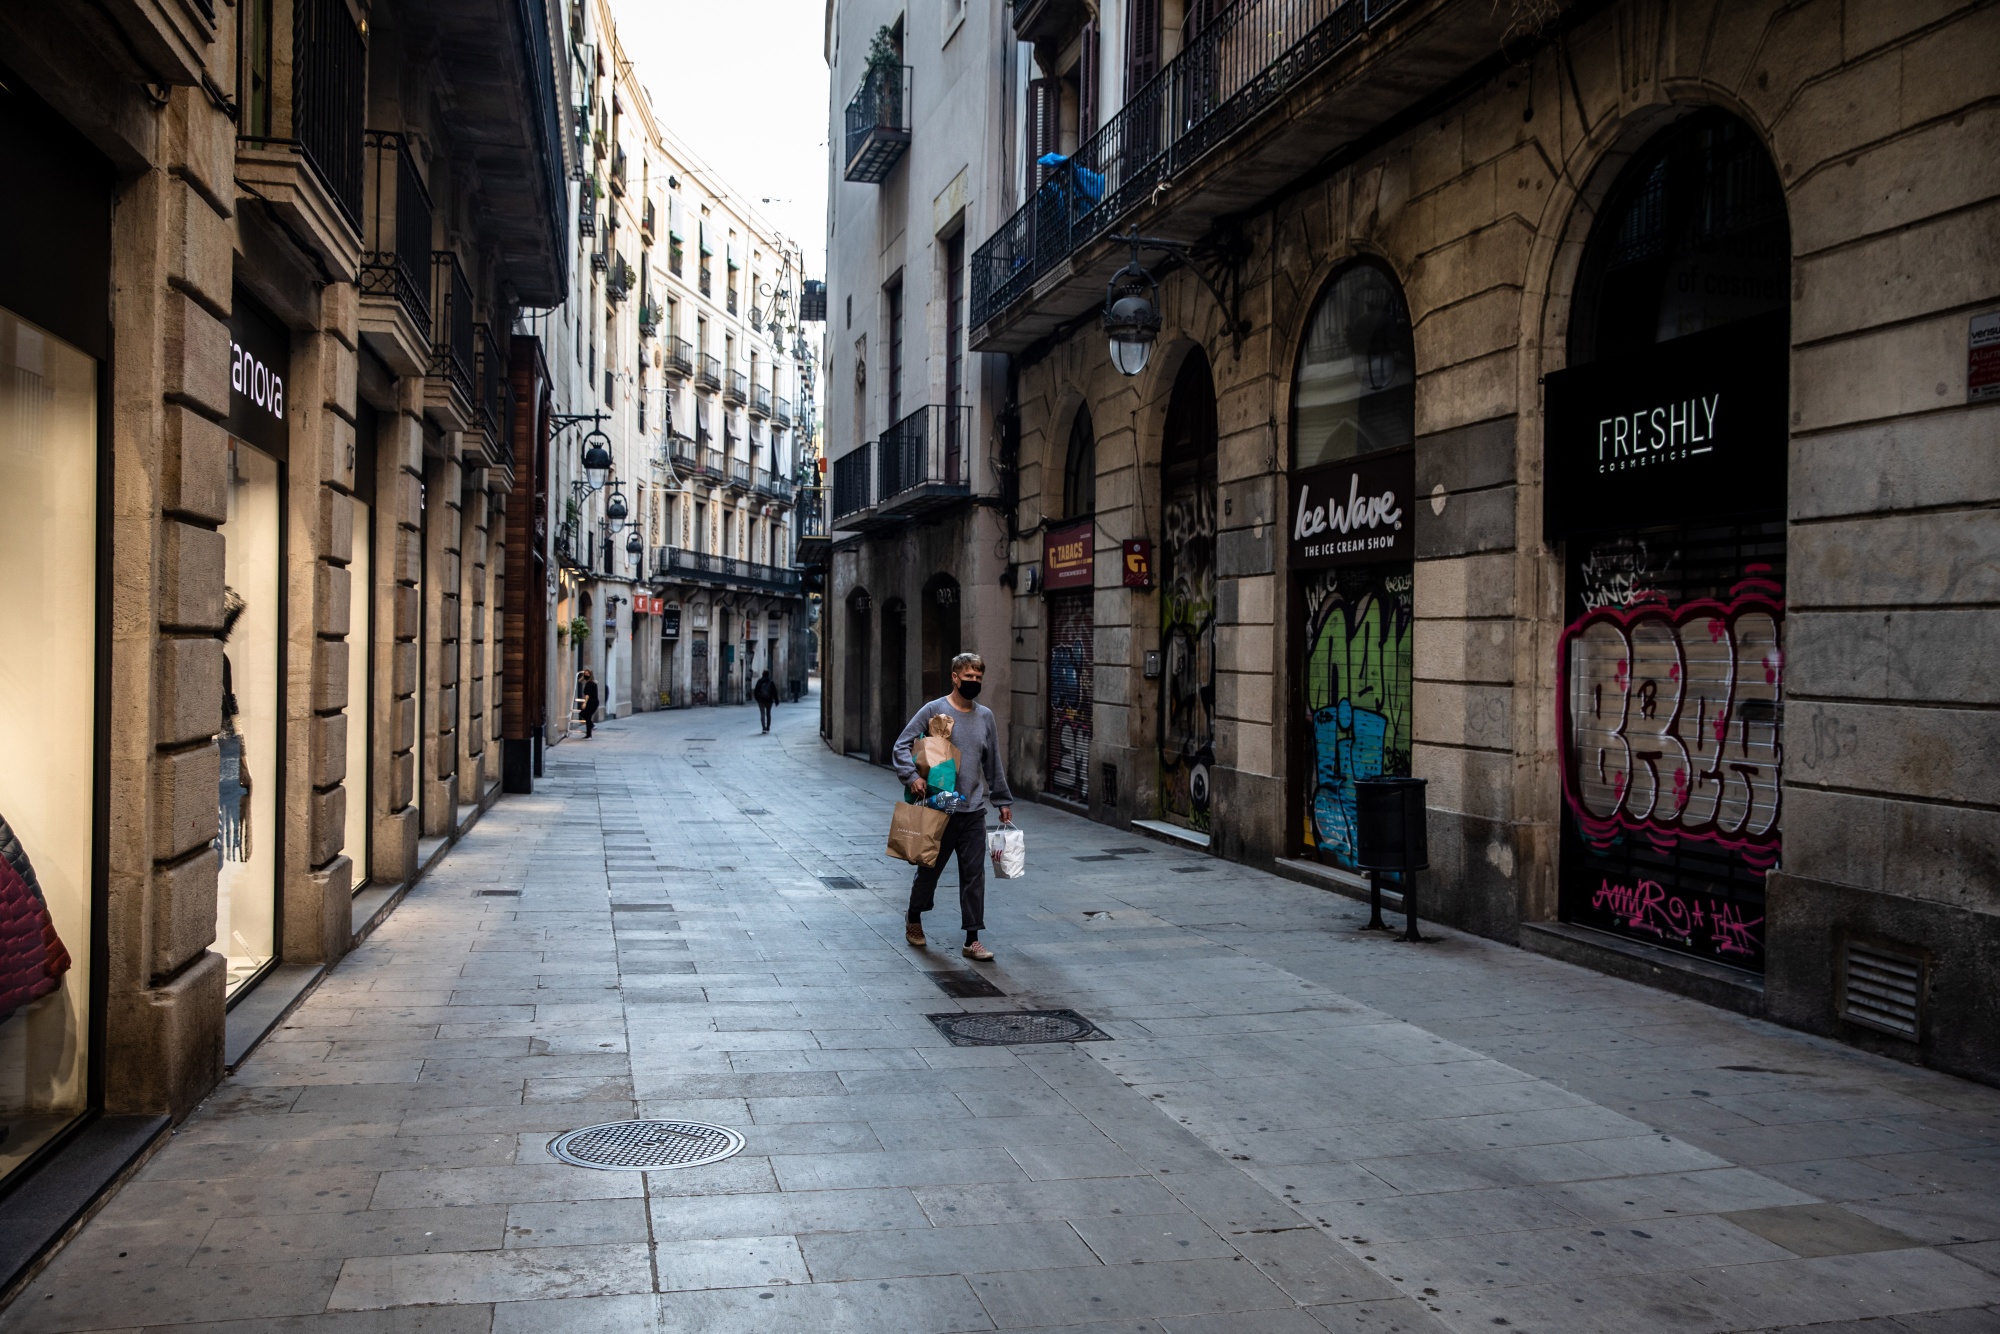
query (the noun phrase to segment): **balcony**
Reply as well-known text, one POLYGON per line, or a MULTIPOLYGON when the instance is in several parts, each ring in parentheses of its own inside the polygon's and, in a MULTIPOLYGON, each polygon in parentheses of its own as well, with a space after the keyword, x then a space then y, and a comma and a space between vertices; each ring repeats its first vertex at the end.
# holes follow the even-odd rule
POLYGON ((262 97, 246 100, 234 176, 245 189, 265 201, 298 241, 316 254, 338 282, 355 280, 361 251, 360 225, 365 211, 364 112, 367 55, 365 39, 344 0, 295 0, 291 15, 291 50, 274 56, 262 97))
POLYGON ((609 262, 606 284, 606 299, 613 305, 621 304, 630 293, 636 281, 637 274, 621 254, 609 262))
POLYGON ((800 592, 801 576, 798 570, 759 564, 673 546, 652 548, 649 570, 654 583, 686 582, 796 596, 800 592))
POLYGON ((652 244, 656 238, 656 207, 653 199, 649 198, 644 201, 641 215, 640 228, 647 244, 652 244))
POLYGON ((578 227, 579 236, 587 238, 594 237, 596 233, 596 184, 594 178, 584 184, 579 200, 578 227))
POLYGON ((778 429, 789 429, 792 424, 791 405, 789 400, 782 396, 773 396, 769 417, 778 429))
POLYGON ((752 416, 761 419, 768 419, 772 414, 772 395, 769 387, 759 384, 754 387, 751 398, 750 411, 752 416))
POLYGON ((788 503, 793 499, 794 487, 790 478, 781 473, 768 469, 762 469, 757 474, 756 489, 759 494, 771 500, 782 503, 788 503))
POLYGON ((970 263, 972 346, 981 351, 1018 351, 1102 303, 1106 281, 1129 253, 1107 234, 1130 221, 1146 232, 1192 243, 1208 234, 1226 214, 1267 195, 1503 48, 1509 12, 1484 0, 1242 0, 1227 6, 1113 116, 1042 182, 1032 198, 976 250, 970 263), (1154 191, 1170 181, 1172 192, 1156 205, 1154 191))
POLYGON ((665 453, 668 460, 675 469, 689 474, 700 471, 700 449, 695 441, 683 435, 670 434, 665 443, 665 453))
POLYGON ((465 431, 474 425, 476 350, 475 322, 471 287, 454 251, 434 251, 431 270, 431 356, 425 391, 425 409, 441 429, 465 431))
POLYGON ((658 303, 646 298, 641 301, 639 309, 638 322, 640 334, 643 339, 652 339, 659 331, 663 313, 658 303))
POLYGON ((961 504, 970 493, 968 447, 972 409, 931 405, 917 409, 880 436, 877 449, 876 510, 885 518, 921 519, 961 504))
POLYGON ((359 331, 366 344, 399 376, 423 375, 429 364, 431 319, 429 288, 433 204, 403 134, 369 129, 364 135, 366 211, 361 259, 358 267, 359 331))
POLYGON ((726 403, 739 406, 743 405, 747 398, 747 378, 743 372, 732 370, 727 373, 723 389, 723 398, 726 403))
POLYGON ((749 459, 735 457, 733 451, 737 441, 732 439, 728 442, 729 448, 728 467, 729 471, 728 482, 731 489, 743 493, 749 492, 752 488, 754 469, 749 459))
POLYGON ((701 471, 710 481, 721 482, 727 479, 727 462, 723 453, 711 447, 704 447, 701 451, 701 471))
POLYGON ((875 442, 870 441, 832 462, 832 518, 834 527, 865 531, 872 514, 871 502, 873 494, 875 442))
POLYGON ((699 357, 697 376, 697 382, 701 387, 711 390, 719 390, 721 386, 721 369, 718 359, 710 355, 704 354, 699 357))
POLYGON ((612 149, 609 176, 609 183, 612 194, 621 198, 626 192, 628 158, 625 150, 621 146, 612 149))
POLYGON ((508 356, 508 344, 486 323, 477 328, 477 439, 467 434, 467 462, 492 467, 512 467, 511 432, 512 422, 508 356), (475 444, 479 447, 479 458, 469 457, 475 444))
POLYGON ((692 374, 693 364, 693 353, 691 345, 685 338, 670 338, 663 351, 663 367, 669 375, 684 379, 692 374))
POLYGON ((809 568, 824 565, 830 550, 831 541, 825 516, 826 488, 819 486, 803 486, 797 490, 794 511, 794 559, 798 565, 809 568))
POLYGON ((877 65, 870 67, 846 109, 846 162, 843 179, 853 182, 878 183, 884 180, 904 155, 911 141, 910 68, 899 65, 877 65))

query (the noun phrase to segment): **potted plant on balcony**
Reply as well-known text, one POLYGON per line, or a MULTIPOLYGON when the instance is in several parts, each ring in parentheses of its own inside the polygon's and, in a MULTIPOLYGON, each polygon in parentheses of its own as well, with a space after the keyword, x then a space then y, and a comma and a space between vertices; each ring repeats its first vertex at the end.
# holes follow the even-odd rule
POLYGON ((652 338, 657 332, 663 313, 659 304, 650 298, 641 303, 638 320, 641 334, 643 338, 652 338))

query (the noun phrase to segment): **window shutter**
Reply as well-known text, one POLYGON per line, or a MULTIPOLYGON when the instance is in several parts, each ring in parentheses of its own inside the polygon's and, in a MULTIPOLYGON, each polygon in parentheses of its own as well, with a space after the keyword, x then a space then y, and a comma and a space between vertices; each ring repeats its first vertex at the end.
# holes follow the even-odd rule
POLYGON ((1043 156, 1058 149, 1060 83, 1056 78, 1038 78, 1028 84, 1028 178, 1030 194, 1045 178, 1048 170, 1039 162, 1043 156))
POLYGON ((1158 72, 1160 64, 1161 15, 1159 0, 1131 0, 1128 15, 1127 64, 1127 101, 1158 72))
POLYGON ((1082 32, 1079 77, 1079 94, 1080 98, 1078 144, 1089 139, 1097 127, 1099 99, 1100 57, 1099 50, 1100 44, 1097 23, 1093 20, 1085 24, 1082 32))

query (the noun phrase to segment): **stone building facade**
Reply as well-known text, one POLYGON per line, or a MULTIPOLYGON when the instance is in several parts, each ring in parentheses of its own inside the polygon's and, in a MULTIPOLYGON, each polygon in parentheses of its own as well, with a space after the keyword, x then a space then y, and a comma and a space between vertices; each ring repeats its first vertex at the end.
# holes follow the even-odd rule
POLYGON ((2000 476, 1991 465, 2000 269, 1994 262, 1996 15, 1988 6, 1658 2, 1512 6, 1453 0, 1320 7, 1242 3, 1134 34, 1150 6, 1016 5, 1015 24, 1034 23, 1039 78, 1112 89, 973 257, 973 348, 1007 356, 1018 383, 1020 504, 1011 561, 1049 563, 1048 531, 1088 540, 1096 566, 1078 606, 1016 586, 1011 753, 1016 785, 1055 787, 1080 665, 1086 674, 1088 809, 1352 893, 1355 781, 1399 772, 1428 780, 1430 866, 1415 891, 1425 916, 1960 1073, 2000 1077, 1994 691, 1982 647, 1992 635, 2000 476), (1114 270, 1134 260, 1156 280, 1162 326, 1141 374, 1114 367, 1099 319, 1114 270), (1090 617, 1081 660, 1061 616, 1090 617), (1079 459, 1095 483, 1078 507, 1079 459))
POLYGON ((0 889, 36 939, 0 1013, 0 1169, 11 1174, 4 1274, 19 1271, 95 1190, 209 1091, 423 865, 497 793, 497 604, 514 441, 506 423, 508 342, 518 304, 561 298, 559 70, 548 56, 554 7, 446 2, 356 6, 341 0, 249 0, 237 6, 119 0, 16 8, 0 21, 9 245, 0 302, 7 365, 0 584, 17 621, 46 647, 44 660, 0 689, 8 737, 0 889))
POLYGON ((970 249, 1013 204, 1005 183, 1018 152, 1010 142, 1009 90, 1020 67, 999 5, 902 6, 881 0, 828 4, 826 54, 831 70, 830 138, 834 176, 829 210, 825 399, 829 538, 823 611, 823 732, 838 750, 887 764, 894 739, 919 704, 949 692, 949 661, 963 649, 985 657, 989 699, 1007 690, 1011 564, 1003 497, 1011 489, 1010 450, 999 429, 1008 390, 1004 361, 969 355, 970 249))

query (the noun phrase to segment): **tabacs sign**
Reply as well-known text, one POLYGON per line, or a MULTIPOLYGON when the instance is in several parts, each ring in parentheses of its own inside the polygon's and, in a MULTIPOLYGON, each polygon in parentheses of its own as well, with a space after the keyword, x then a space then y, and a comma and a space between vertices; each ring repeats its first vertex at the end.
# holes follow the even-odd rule
POLYGON ((1739 322, 1552 374, 1546 378, 1545 531, 1551 539, 1587 531, 1627 528, 1781 509, 1785 503, 1788 393, 1788 336, 1783 313, 1739 322))
POLYGON ((1094 523, 1086 520, 1065 527, 1044 531, 1043 590, 1049 593, 1091 589, 1094 582, 1094 523))
POLYGON ((1291 569, 1305 569, 1408 560, 1414 558, 1414 516, 1410 502, 1415 488, 1413 450, 1401 449, 1389 453, 1364 455, 1292 475, 1289 516, 1291 569))

